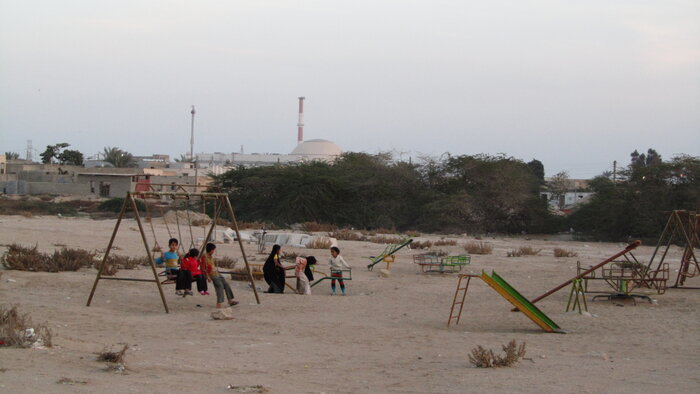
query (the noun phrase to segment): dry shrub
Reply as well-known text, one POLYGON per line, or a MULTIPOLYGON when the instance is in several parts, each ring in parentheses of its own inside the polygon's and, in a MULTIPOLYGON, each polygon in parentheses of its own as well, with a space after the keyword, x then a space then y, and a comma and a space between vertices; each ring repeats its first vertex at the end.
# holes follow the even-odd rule
POLYGON ((441 239, 433 243, 436 246, 453 246, 457 244, 457 242, 456 240, 448 239, 441 239))
POLYGON ((10 270, 31 271, 43 271, 45 266, 46 256, 38 251, 38 245, 31 247, 25 247, 19 244, 13 243, 8 246, 8 250, 2 257, 3 267, 10 270))
POLYGON ((47 265, 49 272, 76 271, 81 268, 93 266, 95 259, 95 253, 82 249, 63 248, 59 251, 54 251, 47 265))
POLYGON ((55 383, 60 384, 72 385, 81 384, 86 384, 89 382, 82 380, 78 380, 65 377, 63 377, 60 379, 55 383))
POLYGON ((50 347, 52 346, 52 332, 45 323, 33 325, 31 318, 28 313, 20 313, 16 306, 9 307, 2 305, 0 308, 0 346, 24 347, 23 348, 29 347, 35 344, 50 347))
POLYGON ((390 229, 384 228, 377 228, 372 231, 376 234, 396 234, 397 232, 398 231, 394 228, 390 229))
MULTIPOLYGON (((139 266, 150 266, 149 258, 145 257, 133 257, 118 255, 110 255, 107 260, 107 264, 115 266, 117 269, 121 269, 130 270, 135 269, 139 266)), ((99 268, 99 265, 96 266, 99 268)))
POLYGON ((505 356, 497 355, 492 350, 488 350, 480 346, 474 348, 469 356, 469 361, 475 366, 481 368, 509 367, 514 365, 525 356, 526 350, 526 343, 522 342, 519 346, 514 339, 506 345, 502 345, 505 356))
POLYGON ((125 358, 125 354, 128 348, 128 344, 124 344, 122 350, 115 352, 105 349, 102 352, 98 353, 97 361, 105 362, 124 365, 125 358))
POLYGON ((370 242, 382 244, 398 244, 404 241, 405 240, 400 237, 396 236, 390 236, 379 235, 369 238, 368 241, 370 242))
MULTIPOLYGON (((247 272, 245 267, 241 267, 232 271, 231 279, 238 281, 248 281, 248 277, 247 272)), ((255 266, 250 270, 254 280, 260 280, 264 278, 264 274, 259 266, 255 266)))
POLYGON ((91 266, 94 264, 95 253, 80 249, 75 249, 63 248, 59 251, 55 251, 52 255, 45 254, 38 251, 38 246, 30 247, 24 247, 16 243, 9 245, 7 252, 3 255, 2 260, 3 265, 6 269, 26 271, 42 271, 49 272, 76 271, 82 267, 91 266))
POLYGON ((421 235, 421 233, 417 231, 411 230, 407 231, 405 233, 406 236, 411 238, 420 237, 421 235))
POLYGON ((280 259, 283 260, 294 260, 300 255, 296 252, 289 252, 283 251, 281 254, 280 259))
MULTIPOLYGON (((274 224, 258 222, 253 222, 237 221, 237 223, 239 230, 244 229, 262 229, 273 230, 277 230, 280 228, 274 224)), ((233 228, 231 221, 229 219, 221 218, 217 218, 217 225, 222 225, 229 226, 233 228)))
POLYGON ((314 238, 306 244, 306 248, 315 249, 329 249, 332 245, 330 239, 326 238, 314 238))
MULTIPOLYGON (((118 265, 114 264, 112 259, 107 259, 109 260, 105 261, 104 266, 102 269, 102 274, 100 275, 109 276, 115 276, 118 271, 118 265)), ((94 265, 94 269, 99 270, 102 263, 102 261, 95 261, 94 265)))
POLYGON ((211 220, 209 219, 195 219, 191 221, 192 226, 205 226, 211 224, 211 220))
POLYGON ((486 255, 491 254, 493 250, 493 246, 490 244, 482 241, 476 242, 467 242, 464 246, 465 251, 471 254, 486 255))
POLYGON ((424 241, 412 241, 410 245, 411 250, 412 249, 427 249, 433 246, 432 242, 428 240, 424 241))
POLYGON ((229 269, 233 269, 237 263, 238 262, 238 258, 227 256, 218 256, 216 259, 216 263, 217 267, 229 269))
POLYGON ((518 257, 532 255, 536 255, 542 250, 540 249, 535 249, 531 247, 527 246, 529 247, 520 247, 519 249, 510 251, 507 252, 507 257, 518 257))
POLYGON ((342 229, 327 233, 329 237, 336 238, 337 240, 358 241, 366 241, 367 237, 358 232, 346 229, 342 229))
POLYGON ((301 230, 305 232, 330 232, 336 230, 337 227, 335 225, 323 223, 319 223, 314 221, 312 222, 304 222, 301 226, 301 230))
POLYGON ((440 257, 447 256, 448 256, 449 252, 441 249, 440 249, 429 252, 431 255, 440 257))
POLYGON ((558 248, 554 248, 554 256, 557 257, 576 257, 578 253, 573 252, 573 250, 568 250, 561 248, 556 247, 558 248))

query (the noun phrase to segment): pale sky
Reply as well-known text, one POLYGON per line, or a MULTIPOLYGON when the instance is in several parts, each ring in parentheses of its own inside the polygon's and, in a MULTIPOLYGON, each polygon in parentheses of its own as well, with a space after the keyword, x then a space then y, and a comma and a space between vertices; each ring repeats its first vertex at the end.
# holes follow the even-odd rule
POLYGON ((626 166, 631 151, 655 148, 665 159, 681 152, 700 157, 700 0, 476 1, 405 0, 231 1, 66 1, 0 0, 0 151, 16 151, 24 158, 28 138, 40 153, 46 145, 65 141, 88 156, 114 145, 138 155, 164 153, 176 157, 189 151, 190 105, 196 105, 195 152, 205 152, 260 152, 289 153, 296 145, 297 96, 305 96, 305 139, 320 138, 335 141, 344 151, 404 151, 403 158, 421 155, 501 153, 526 161, 535 158, 543 162, 548 176, 566 169, 572 177, 589 178, 612 168, 613 159, 626 166))

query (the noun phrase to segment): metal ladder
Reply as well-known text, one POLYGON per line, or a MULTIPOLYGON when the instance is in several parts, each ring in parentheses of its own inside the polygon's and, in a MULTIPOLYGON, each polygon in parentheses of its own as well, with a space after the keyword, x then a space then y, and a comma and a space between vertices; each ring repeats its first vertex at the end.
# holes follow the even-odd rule
POLYGON ((455 325, 459 324, 460 319, 468 288, 471 278, 476 275, 460 274, 457 286, 455 292, 447 324, 448 328, 453 320, 456 319, 455 325), (463 281, 466 277, 466 281, 463 287, 462 286, 463 281), (459 305, 458 309, 456 310, 457 305, 459 305), (460 295, 460 292, 464 292, 460 295))

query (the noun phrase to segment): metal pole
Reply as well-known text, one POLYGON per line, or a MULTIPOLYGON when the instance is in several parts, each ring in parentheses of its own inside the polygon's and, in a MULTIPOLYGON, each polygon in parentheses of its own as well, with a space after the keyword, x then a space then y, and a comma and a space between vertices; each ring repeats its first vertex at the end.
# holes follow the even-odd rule
POLYGON ((127 200, 125 199, 117 221, 103 258, 102 263, 101 263, 94 283, 86 306, 90 306, 92 298, 93 298, 98 282, 101 278, 101 274, 105 265, 117 233, 122 219, 127 207, 127 200))
POLYGON ((134 209, 135 216, 139 229, 142 238, 152 270, 154 277, 156 283, 165 309, 166 313, 169 313, 169 311, 158 275, 155 267, 155 263, 153 257, 149 248, 145 233, 143 229, 135 199, 134 199, 132 194, 129 191, 127 194, 127 199, 131 201, 132 208, 134 209))
POLYGON ((194 161, 193 151, 194 139, 194 126, 195 108, 193 104, 191 107, 191 130, 190 151, 190 161, 194 161))
POLYGON ((254 281, 246 255, 239 231, 239 229, 235 217, 233 209, 228 196, 221 197, 222 203, 225 202, 227 210, 233 224, 244 261, 248 275, 249 279, 251 285, 258 305, 260 301, 254 281))

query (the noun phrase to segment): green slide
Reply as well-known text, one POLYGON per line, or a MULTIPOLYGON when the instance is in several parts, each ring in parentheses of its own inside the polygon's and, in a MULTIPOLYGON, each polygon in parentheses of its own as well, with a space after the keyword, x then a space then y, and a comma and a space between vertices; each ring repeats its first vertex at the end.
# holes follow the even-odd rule
POLYGON ((535 316, 555 332, 563 332, 560 327, 538 308, 523 296, 494 271, 492 271, 491 279, 501 287, 510 295, 520 303, 522 307, 527 309, 531 314, 535 316))

